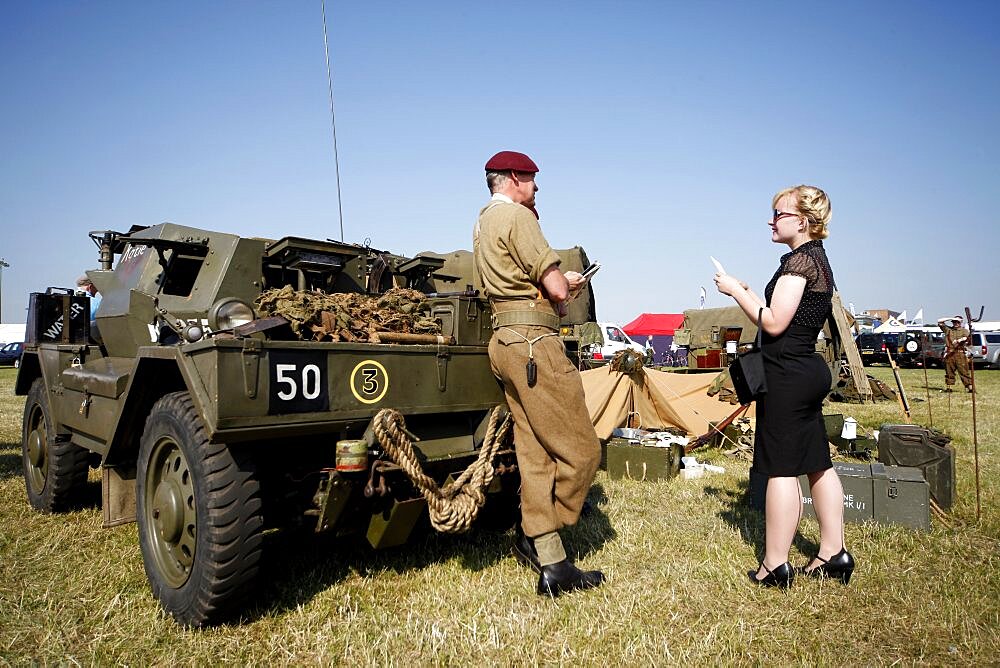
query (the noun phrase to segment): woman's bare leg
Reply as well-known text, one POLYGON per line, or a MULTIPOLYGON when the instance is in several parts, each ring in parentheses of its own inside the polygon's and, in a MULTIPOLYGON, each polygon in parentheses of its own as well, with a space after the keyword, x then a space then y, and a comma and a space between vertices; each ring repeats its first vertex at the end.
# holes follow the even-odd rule
MULTIPOLYGON (((818 556, 828 559, 840 552, 844 547, 843 504, 843 489, 835 469, 831 468, 822 471, 808 474, 814 508, 820 527, 821 538, 818 556)), ((822 562, 814 560, 806 567, 809 570, 822 562)))
MULTIPOLYGON (((763 564, 772 570, 788 561, 789 551, 798 526, 801 509, 801 498, 797 477, 771 477, 768 481, 766 495, 765 520, 765 552, 763 564)), ((757 578, 761 579, 768 574, 762 566, 758 571, 757 578)))

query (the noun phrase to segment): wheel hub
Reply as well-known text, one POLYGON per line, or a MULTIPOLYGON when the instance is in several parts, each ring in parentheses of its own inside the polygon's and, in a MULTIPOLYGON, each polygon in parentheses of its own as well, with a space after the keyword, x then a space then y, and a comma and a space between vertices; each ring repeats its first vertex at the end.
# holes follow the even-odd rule
POLYGON ((160 482, 155 491, 153 502, 153 517, 157 531, 163 540, 172 544, 176 544, 183 530, 184 514, 182 495, 180 489, 173 481, 168 479, 160 482))
POLYGON ((29 462, 35 467, 41 467, 44 460, 44 454, 45 450, 43 438, 38 429, 35 429, 30 432, 27 445, 29 462))
POLYGON ((190 575, 195 556, 197 537, 197 514, 194 501, 194 492, 190 469, 178 444, 172 437, 164 436, 152 450, 146 479, 145 502, 146 531, 151 543, 153 560, 165 583, 174 588, 182 587, 190 575))

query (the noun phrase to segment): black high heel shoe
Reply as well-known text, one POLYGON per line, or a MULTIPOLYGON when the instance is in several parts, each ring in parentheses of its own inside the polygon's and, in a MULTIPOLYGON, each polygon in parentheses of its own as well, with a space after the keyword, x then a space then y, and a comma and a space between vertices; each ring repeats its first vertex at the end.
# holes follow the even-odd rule
POLYGON ((849 584, 853 572, 855 568, 855 562, 851 554, 843 549, 829 559, 824 559, 818 555, 814 558, 822 563, 810 570, 804 570, 805 575, 816 578, 827 577, 838 579, 845 585, 849 584))
POLYGON ((772 570, 768 568, 762 561, 760 565, 768 573, 764 578, 758 579, 756 576, 756 571, 748 571, 748 576, 751 582, 764 587, 778 587, 784 589, 788 588, 792 585, 794 578, 794 569, 788 561, 784 563, 772 570))

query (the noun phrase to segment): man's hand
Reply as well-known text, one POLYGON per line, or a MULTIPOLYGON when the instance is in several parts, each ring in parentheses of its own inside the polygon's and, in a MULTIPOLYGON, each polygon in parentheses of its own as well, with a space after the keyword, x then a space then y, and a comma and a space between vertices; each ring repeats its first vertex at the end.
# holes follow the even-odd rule
POLYGON ((585 279, 581 273, 574 271, 570 271, 563 273, 567 281, 570 293, 574 293, 580 290, 585 283, 585 279))

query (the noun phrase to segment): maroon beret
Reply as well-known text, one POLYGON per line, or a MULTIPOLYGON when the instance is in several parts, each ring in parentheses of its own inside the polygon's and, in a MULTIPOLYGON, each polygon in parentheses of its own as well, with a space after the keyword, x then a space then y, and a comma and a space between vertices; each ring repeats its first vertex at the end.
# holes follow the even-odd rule
POLYGON ((521 172, 527 172, 536 173, 540 170, 535 163, 526 155, 522 153, 511 151, 501 151, 490 158, 487 162, 485 166, 486 171, 504 171, 511 170, 521 172))

